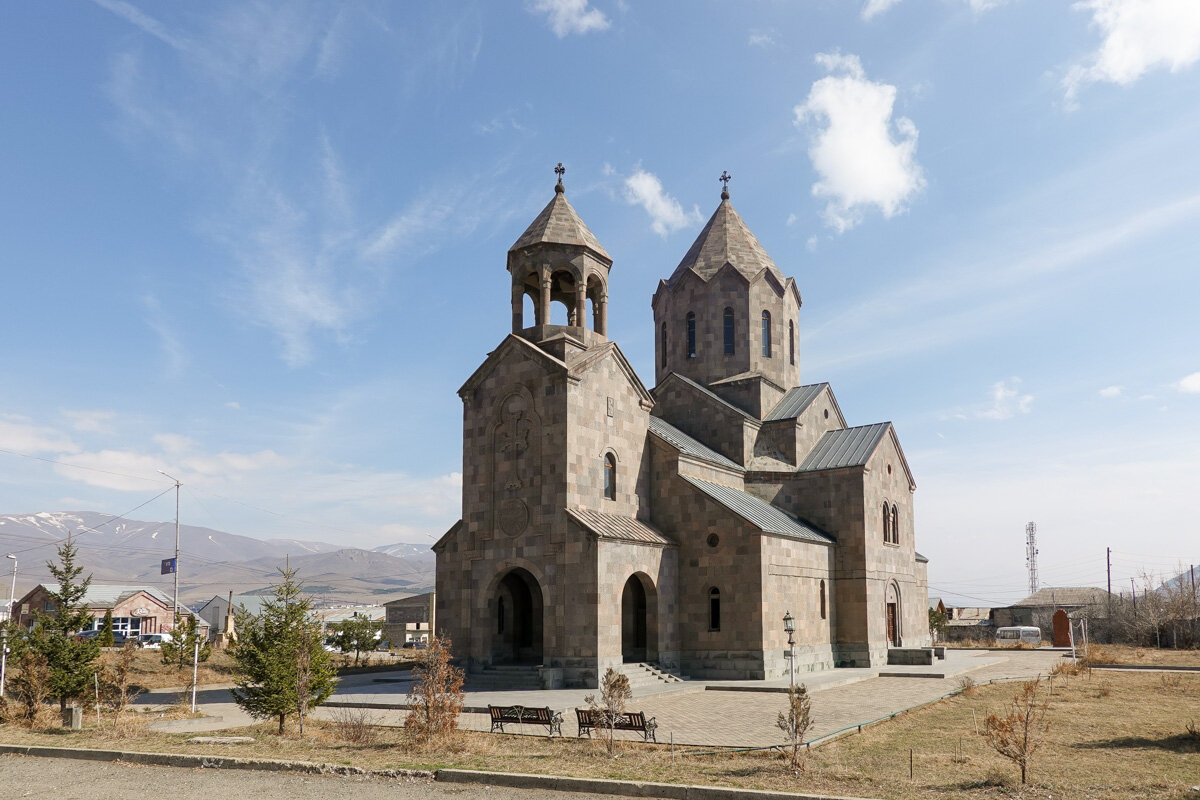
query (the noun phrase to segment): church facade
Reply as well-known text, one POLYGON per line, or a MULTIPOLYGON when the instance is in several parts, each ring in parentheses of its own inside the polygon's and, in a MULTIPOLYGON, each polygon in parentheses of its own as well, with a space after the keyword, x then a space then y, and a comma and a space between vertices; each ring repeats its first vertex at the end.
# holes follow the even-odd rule
POLYGON ((438 633, 451 636, 454 654, 472 673, 503 665, 527 665, 543 687, 593 686, 608 667, 645 663, 694 678, 749 679, 788 674, 786 613, 795 618, 796 671, 886 664, 889 648, 928 646, 926 561, 915 549, 913 507, 915 483, 891 422, 849 428, 828 383, 800 384, 798 341, 801 296, 794 280, 781 272, 722 193, 720 205, 669 278, 661 280, 652 300, 656 344, 654 389, 649 391, 607 333, 608 279, 613 260, 568 202, 560 179, 553 198, 508 251, 513 329, 458 391, 463 404, 463 517, 435 544, 438 633), (552 303, 568 307, 567 325, 550 325, 552 303), (532 299, 533 319, 525 319, 526 297, 532 299))

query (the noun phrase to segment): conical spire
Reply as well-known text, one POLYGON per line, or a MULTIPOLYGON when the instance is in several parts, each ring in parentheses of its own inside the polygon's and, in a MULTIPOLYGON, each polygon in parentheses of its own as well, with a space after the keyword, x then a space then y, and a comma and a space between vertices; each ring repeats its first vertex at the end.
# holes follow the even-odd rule
POLYGON ((612 259, 566 199, 562 178, 565 171, 560 162, 555 170, 558 177, 553 198, 509 249, 510 253, 537 244, 562 244, 586 247, 611 264, 612 259))
MULTIPOLYGON (((724 184, 718 207, 673 273, 669 282, 673 284, 687 271, 691 270, 707 281, 728 262, 747 278, 751 278, 765 268, 769 270, 782 282, 782 273, 731 205, 727 185, 724 184)), ((729 177, 727 173, 722 174, 722 183, 727 184, 729 177)))

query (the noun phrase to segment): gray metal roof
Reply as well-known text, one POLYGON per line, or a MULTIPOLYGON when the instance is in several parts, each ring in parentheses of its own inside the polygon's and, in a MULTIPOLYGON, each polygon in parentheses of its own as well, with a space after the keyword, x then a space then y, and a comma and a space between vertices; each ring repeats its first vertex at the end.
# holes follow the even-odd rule
MULTIPOLYGON (((140 585, 97 584, 93 583, 88 588, 86 593, 81 601, 81 605, 86 605, 90 608, 108 608, 113 607, 134 594, 144 591, 167 607, 173 606, 173 602, 170 596, 156 588, 140 585)), ((56 583, 46 583, 41 585, 50 593, 59 593, 60 585, 56 583)), ((180 608, 188 613, 192 612, 181 604, 180 608)))
POLYGON ((928 558, 924 556, 919 552, 914 551, 915 553, 915 560, 920 563, 928 563, 928 558))
POLYGON ((674 541, 647 524, 635 518, 609 514, 583 509, 568 509, 568 513, 575 521, 601 538, 629 541, 666 546, 675 545, 674 541))
POLYGON ((1097 604, 1104 602, 1110 597, 1106 590, 1095 587, 1043 587, 1033 594, 1016 603, 1011 607, 1038 607, 1083 606, 1097 604))
POLYGON ((649 431, 654 434, 675 448, 680 452, 723 467, 743 472, 743 468, 729 459, 671 425, 661 418, 650 416, 649 421, 649 431))
POLYGON ((866 465, 867 461, 891 426, 891 422, 886 422, 826 432, 814 448, 799 466, 797 471, 813 471, 866 465))
POLYGON ((821 544, 834 544, 834 540, 819 530, 800 521, 778 508, 744 491, 686 476, 680 476, 685 480, 725 507, 762 531, 821 544))
POLYGON ((826 382, 796 387, 789 390, 764 419, 764 421, 773 421, 797 418, 829 384, 826 382))

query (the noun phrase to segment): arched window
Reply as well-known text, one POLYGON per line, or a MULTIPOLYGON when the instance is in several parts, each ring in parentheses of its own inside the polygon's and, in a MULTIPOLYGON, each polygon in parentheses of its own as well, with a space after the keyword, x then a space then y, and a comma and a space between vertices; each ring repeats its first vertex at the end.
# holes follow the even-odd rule
POLYGON ((762 313, 762 356, 767 358, 771 357, 771 316, 769 311, 765 310, 762 313))
POLYGON ((826 597, 826 585, 824 580, 819 581, 819 597, 820 619, 826 619, 827 614, 826 597))
POLYGON ((884 501, 882 508, 882 521, 883 541, 890 544, 892 539, 891 530, 891 514, 888 502, 884 501))
POLYGON ((692 358, 696 357, 696 318, 694 312, 688 312, 686 319, 686 337, 687 357, 692 358))
POLYGON ((720 594, 718 588, 712 588, 709 592, 709 631, 719 631, 721 621, 720 594))
POLYGON ((616 470, 616 460, 612 453, 607 453, 604 458, 604 495, 607 499, 616 500, 616 483, 617 479, 616 470))
POLYGON ((727 356, 735 353, 734 336, 734 313, 732 308, 726 307, 724 311, 723 320, 724 346, 724 352, 727 356))
POLYGON ((661 363, 664 368, 667 364, 668 349, 667 348, 667 325, 665 321, 661 323, 660 333, 661 357, 661 363))
POLYGON ((891 508, 891 522, 892 544, 899 544, 899 527, 898 508, 894 503, 891 508))
POLYGON ((788 340, 789 354, 789 361, 790 365, 795 365, 795 327, 793 321, 789 320, 788 327, 788 332, 789 336, 788 340))

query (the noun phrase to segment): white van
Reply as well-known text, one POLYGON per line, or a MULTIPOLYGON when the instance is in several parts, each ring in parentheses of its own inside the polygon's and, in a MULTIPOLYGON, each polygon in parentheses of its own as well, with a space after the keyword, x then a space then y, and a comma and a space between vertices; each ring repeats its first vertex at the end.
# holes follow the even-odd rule
POLYGON ((1042 643, 1042 633, 1040 628, 1032 626, 1015 626, 1011 627, 1001 627, 996 630, 995 639, 998 645, 1010 645, 1022 643, 1035 647, 1042 643))

